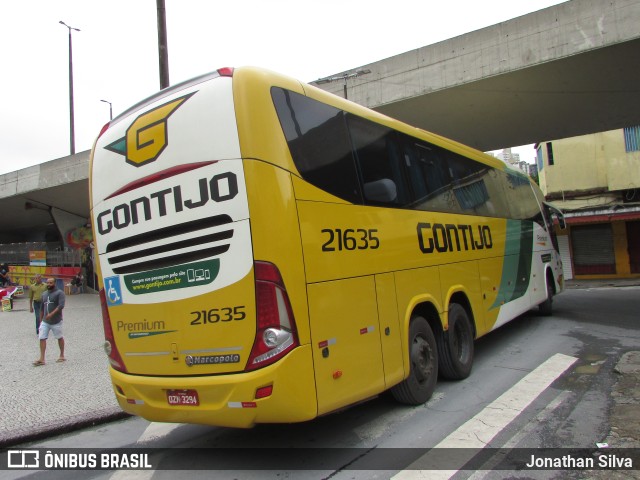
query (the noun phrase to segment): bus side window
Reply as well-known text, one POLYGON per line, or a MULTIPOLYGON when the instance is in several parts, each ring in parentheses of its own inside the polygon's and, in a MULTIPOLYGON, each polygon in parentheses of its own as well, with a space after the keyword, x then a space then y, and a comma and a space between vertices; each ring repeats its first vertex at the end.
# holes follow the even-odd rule
POLYGON ((418 210, 447 211, 451 206, 451 180, 444 163, 433 146, 403 134, 400 137, 404 160, 410 179, 413 195, 412 208, 418 210))
POLYGON ((422 160, 419 154, 418 147, 415 142, 401 134, 400 139, 397 144, 398 153, 401 157, 407 171, 412 192, 412 200, 414 205, 427 197, 429 192, 425 178, 421 170, 421 166, 422 160))
POLYGON ((453 193, 460 208, 463 213, 488 216, 497 216, 495 204, 496 191, 490 193, 490 189, 487 183, 491 181, 488 177, 489 167, 473 161, 461 155, 451 152, 442 152, 446 155, 452 180, 453 193))
POLYGON ((365 204, 401 207, 409 203, 410 199, 409 190, 405 178, 402 165, 394 147, 394 133, 391 129, 347 113, 347 121, 352 142, 362 180, 365 204))
POLYGON ((450 160, 448 152, 434 145, 421 142, 415 144, 419 159, 420 168, 427 184, 428 194, 427 201, 415 207, 422 210, 430 210, 457 213, 464 213, 464 208, 461 204, 455 189, 455 178, 450 167, 450 160))
POLYGON ((419 165, 426 182, 429 196, 432 197, 439 195, 446 191, 449 191, 451 184, 451 179, 447 171, 446 166, 445 159, 440 156, 435 148, 426 144, 416 143, 416 151, 418 154, 419 165))
POLYGON ((275 87, 271 91, 273 101, 295 165, 303 179, 323 190, 349 202, 361 204, 362 200, 357 173, 343 111, 294 92, 275 87))
POLYGON ((534 193, 531 186, 530 180, 522 174, 510 171, 500 173, 505 178, 503 182, 505 186, 508 201, 511 211, 511 218, 520 220, 541 221, 540 209, 534 193))

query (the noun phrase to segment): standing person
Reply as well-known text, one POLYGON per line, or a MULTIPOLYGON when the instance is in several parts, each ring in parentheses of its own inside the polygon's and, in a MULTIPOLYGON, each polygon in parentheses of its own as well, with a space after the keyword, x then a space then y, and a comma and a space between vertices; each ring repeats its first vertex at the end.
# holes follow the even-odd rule
POLYGON ((36 329, 36 333, 39 334, 39 329, 41 321, 41 315, 42 297, 43 293, 47 290, 47 286, 42 280, 41 274, 36 274, 34 278, 34 283, 30 286, 29 293, 30 312, 35 313, 36 329))
POLYGON ((73 288, 73 292, 76 293, 82 293, 82 289, 84 281, 84 278, 81 271, 79 271, 72 281, 71 284, 73 288))
POLYGON ((9 276, 9 267, 7 263, 4 263, 0 264, 0 286, 9 286, 11 283, 9 276))
POLYGON ((46 344, 50 330, 58 341, 60 351, 60 357, 55 361, 60 362, 66 361, 64 354, 65 344, 62 329, 63 318, 62 313, 65 303, 65 295, 63 291, 56 288, 55 279, 50 277, 46 282, 47 291, 42 295, 41 318, 41 322, 39 331, 40 347, 40 358, 32 363, 35 367, 45 365, 45 358, 46 344))

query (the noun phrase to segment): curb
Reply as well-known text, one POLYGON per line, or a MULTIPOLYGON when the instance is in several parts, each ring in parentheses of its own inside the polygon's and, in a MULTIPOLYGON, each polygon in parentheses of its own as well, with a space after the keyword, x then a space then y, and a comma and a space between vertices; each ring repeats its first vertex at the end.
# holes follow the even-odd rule
POLYGON ((564 286, 565 290, 574 289, 608 288, 636 287, 640 285, 640 280, 636 279, 604 280, 579 280, 571 279, 573 280, 566 281, 564 286))
POLYGON ((41 440, 93 426, 111 422, 127 418, 131 416, 118 408, 110 408, 102 410, 95 411, 69 418, 65 418, 36 427, 23 430, 15 430, 4 434, 0 434, 0 448, 5 448, 24 443, 41 440))

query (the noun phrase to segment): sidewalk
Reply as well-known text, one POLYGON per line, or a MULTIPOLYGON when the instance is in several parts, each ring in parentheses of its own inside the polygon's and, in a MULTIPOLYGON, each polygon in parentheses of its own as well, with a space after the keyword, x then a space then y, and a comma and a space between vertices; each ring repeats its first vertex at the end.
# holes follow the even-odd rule
POLYGON ((626 278, 624 279, 573 279, 565 282, 565 289, 583 289, 594 288, 617 287, 640 286, 640 278, 626 278))
MULTIPOLYGON (((31 365, 39 356, 39 344, 36 336, 34 316, 29 311, 27 294, 14 301, 14 311, 0 313, 0 337, 4 343, 0 353, 0 448, 71 431, 91 425, 127 417, 117 404, 110 382, 107 358, 103 350, 104 339, 99 298, 96 294, 68 295, 64 313, 65 363, 55 363, 59 353, 57 341, 51 336, 47 343, 46 365, 38 367, 31 365)), ((621 377, 612 394, 616 401, 611 417, 613 445, 638 447, 637 429, 640 416, 640 352, 631 352, 615 367, 621 377)), ((640 279, 615 281, 605 280, 573 281, 567 282, 566 289, 640 285, 640 279)))
POLYGON ((31 363, 39 357, 39 341, 36 336, 34 315, 29 312, 28 294, 14 300, 14 311, 0 313, 0 335, 3 345, 0 349, 0 412, 0 447, 8 446, 73 430, 89 425, 125 417, 115 399, 109 376, 107 357, 103 350, 104 339, 99 298, 96 294, 67 295, 64 313, 65 363, 56 363, 59 354, 58 343, 51 334, 47 343, 46 366, 34 367, 31 363))

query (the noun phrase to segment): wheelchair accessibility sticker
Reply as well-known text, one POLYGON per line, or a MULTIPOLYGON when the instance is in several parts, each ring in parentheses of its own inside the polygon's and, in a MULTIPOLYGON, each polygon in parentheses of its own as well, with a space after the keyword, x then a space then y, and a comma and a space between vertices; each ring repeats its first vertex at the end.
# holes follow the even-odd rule
POLYGON ((104 279, 104 285, 106 298, 108 306, 116 306, 122 304, 122 293, 120 281, 120 276, 114 276, 112 277, 108 277, 104 279))

